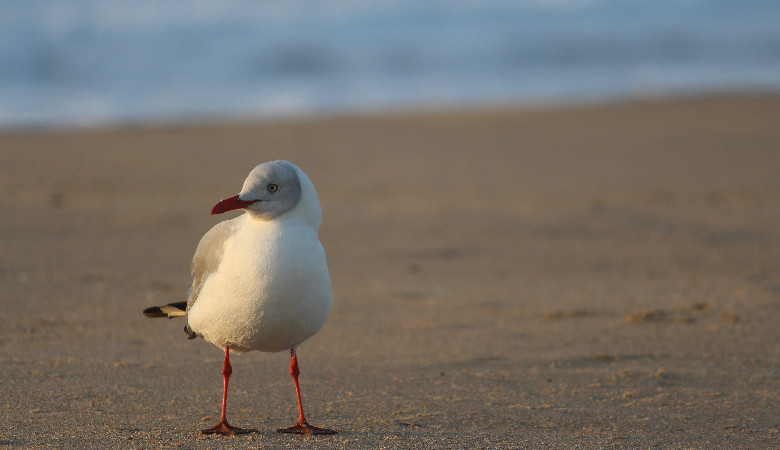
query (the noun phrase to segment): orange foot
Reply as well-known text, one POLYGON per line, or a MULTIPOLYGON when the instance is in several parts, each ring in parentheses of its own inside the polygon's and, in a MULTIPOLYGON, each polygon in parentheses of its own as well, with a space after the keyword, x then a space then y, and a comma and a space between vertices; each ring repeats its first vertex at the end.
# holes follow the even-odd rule
POLYGON ((308 424, 306 421, 296 423, 293 427, 279 429, 275 431, 282 433, 300 434, 315 435, 324 435, 335 434, 339 431, 323 428, 315 427, 308 424))
POLYGON ((233 435, 249 433, 255 431, 251 429, 244 429, 236 427, 231 426, 226 422, 220 422, 217 426, 207 429, 201 430, 201 434, 213 434, 226 435, 233 436, 233 435))

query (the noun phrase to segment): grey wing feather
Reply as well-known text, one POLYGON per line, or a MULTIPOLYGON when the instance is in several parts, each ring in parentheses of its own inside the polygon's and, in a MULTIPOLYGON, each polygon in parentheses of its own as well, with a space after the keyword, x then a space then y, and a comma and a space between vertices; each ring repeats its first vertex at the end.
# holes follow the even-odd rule
MULTIPOLYGON (((201 238, 192 261, 191 272, 193 278, 193 282, 189 292, 186 310, 188 311, 196 301, 205 282, 209 275, 215 271, 221 262, 224 252, 225 242, 233 233, 237 227, 237 220, 242 218, 239 217, 221 222, 213 227, 201 238)), ((189 339, 195 338, 198 335, 190 328, 188 322, 185 325, 185 331, 189 339)))

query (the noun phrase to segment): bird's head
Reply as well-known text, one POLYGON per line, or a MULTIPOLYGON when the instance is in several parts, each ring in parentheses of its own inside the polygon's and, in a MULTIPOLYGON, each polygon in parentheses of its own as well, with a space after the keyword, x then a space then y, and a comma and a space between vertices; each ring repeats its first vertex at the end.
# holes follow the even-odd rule
MULTIPOLYGON (((272 220, 298 207, 304 195, 304 186, 312 186, 307 178, 303 184, 301 178, 306 176, 294 165, 286 161, 274 161, 260 164, 254 168, 244 182, 241 192, 236 196, 223 200, 215 205, 211 211, 212 215, 238 209, 244 209, 255 217, 266 220, 272 220)), ((314 200, 319 208, 315 192, 314 200)))

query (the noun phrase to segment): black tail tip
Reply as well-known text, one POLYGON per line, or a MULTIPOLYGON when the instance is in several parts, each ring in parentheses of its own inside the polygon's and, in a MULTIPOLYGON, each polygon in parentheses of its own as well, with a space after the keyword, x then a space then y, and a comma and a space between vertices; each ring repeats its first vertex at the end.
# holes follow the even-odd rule
POLYGON ((143 314, 147 317, 154 318, 164 317, 168 317, 168 315, 162 311, 160 307, 155 306, 151 307, 150 307, 143 310, 143 314))

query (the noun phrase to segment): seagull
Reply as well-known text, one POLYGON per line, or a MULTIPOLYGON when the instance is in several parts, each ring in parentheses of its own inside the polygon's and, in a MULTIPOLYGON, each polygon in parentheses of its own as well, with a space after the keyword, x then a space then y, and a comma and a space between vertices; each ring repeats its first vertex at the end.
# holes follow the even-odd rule
POLYGON ((239 194, 219 202, 211 210, 212 215, 240 209, 246 212, 238 217, 218 223, 201 238, 192 261, 191 271, 193 280, 187 301, 147 308, 142 312, 148 317, 185 317, 185 334, 191 340, 198 336, 224 350, 222 412, 217 426, 200 431, 204 434, 233 435, 255 431, 231 426, 226 419, 228 384, 232 369, 229 360, 230 353, 240 354, 250 351, 275 352, 289 350, 291 356, 290 369, 297 397, 299 417, 295 425, 276 431, 283 433, 318 435, 334 434, 338 431, 311 426, 304 415, 298 378, 300 372, 296 352, 298 346, 321 329, 327 319, 333 303, 331 284, 324 250, 318 238, 318 232, 322 217, 322 210, 314 187, 303 171, 292 163, 280 160, 259 164, 248 175, 239 194))

